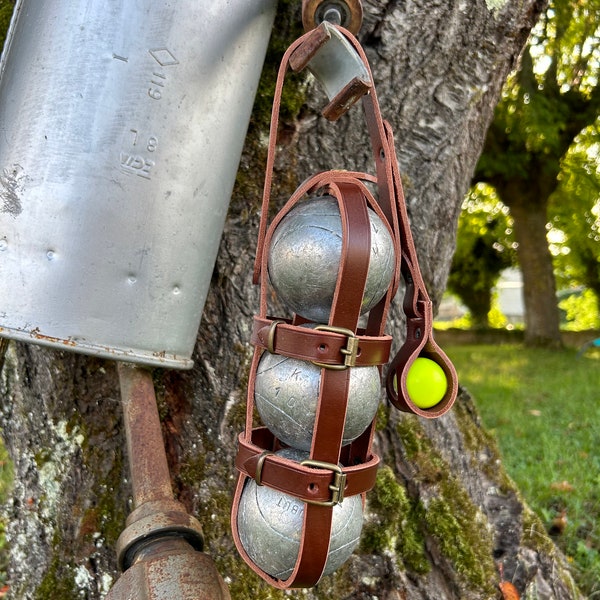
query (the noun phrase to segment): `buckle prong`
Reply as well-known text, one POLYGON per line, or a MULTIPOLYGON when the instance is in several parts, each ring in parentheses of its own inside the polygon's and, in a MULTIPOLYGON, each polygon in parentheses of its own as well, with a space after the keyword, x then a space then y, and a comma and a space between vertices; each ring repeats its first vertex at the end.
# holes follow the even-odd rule
POLYGON ((335 464, 316 460, 308 459, 301 462, 301 465, 320 469, 331 470, 334 476, 333 482, 328 486, 331 493, 331 499, 328 501, 311 500, 303 499, 306 503, 320 506, 331 507, 342 502, 344 498, 344 493, 347 477, 340 466, 335 464))
POLYGON ((353 331, 349 329, 340 327, 325 325, 317 325, 314 329, 316 330, 329 332, 348 336, 346 346, 339 351, 345 356, 343 364, 329 364, 316 361, 311 361, 314 365, 331 370, 343 370, 349 367, 355 367, 359 349, 359 339, 353 331))

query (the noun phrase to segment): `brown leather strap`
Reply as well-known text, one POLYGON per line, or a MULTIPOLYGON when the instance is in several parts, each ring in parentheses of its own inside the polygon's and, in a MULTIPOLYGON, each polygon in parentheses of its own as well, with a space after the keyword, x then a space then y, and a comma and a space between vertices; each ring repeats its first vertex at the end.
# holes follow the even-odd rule
MULTIPOLYGON (((304 36, 292 44, 282 59, 275 91, 254 276, 255 283, 260 284, 260 311, 255 318, 252 339, 255 350, 249 378, 245 430, 240 436, 236 466, 240 471, 232 511, 232 529, 237 548, 246 561, 260 576, 277 588, 310 587, 319 580, 327 560, 333 505, 340 497, 338 463, 345 478, 344 494, 348 495, 363 494, 374 485, 379 459, 371 453, 375 422, 352 444, 342 447, 350 373, 354 367, 385 364, 389 357, 391 338, 383 333, 389 308, 402 276, 406 284, 404 308, 407 318, 407 341, 392 362, 386 381, 388 396, 398 408, 431 417, 443 414, 454 402, 457 387, 455 369, 432 338, 432 307, 421 276, 407 214, 391 128, 382 118, 374 88, 351 90, 363 95, 363 105, 376 166, 377 177, 361 173, 330 171, 316 175, 301 184, 278 214, 269 222, 269 208, 277 137, 278 117, 284 78, 288 68, 301 69, 324 41, 322 33, 317 31, 304 36), (275 318, 267 316, 270 291, 268 276, 268 252, 275 230, 292 208, 307 196, 327 193, 337 199, 342 223, 342 252, 329 322, 317 328, 302 327, 303 318, 275 318), (320 388, 309 459, 331 466, 315 468, 273 455, 281 443, 264 427, 254 428, 254 389, 259 361, 264 350, 322 365, 320 388), (285 582, 274 579, 254 565, 242 546, 237 528, 237 511, 246 478, 306 501, 298 559, 290 576, 285 582), (376 212, 392 236, 396 253, 395 275, 386 296, 370 311, 366 329, 357 329, 369 265, 371 232, 368 207, 376 212), (423 412, 408 399, 405 382, 408 370, 416 358, 425 355, 442 365, 450 383, 448 392, 439 406, 423 412), (378 199, 369 191, 368 182, 377 184, 378 199), (394 375, 398 378, 398 393, 393 388, 394 375)), ((357 40, 347 31, 339 28, 359 54, 372 78, 366 57, 357 40)))
MULTIPOLYGON (((332 491, 330 487, 334 482, 334 473, 328 469, 312 468, 273 454, 277 448, 277 440, 265 426, 253 430, 251 441, 242 434, 238 437, 239 449, 235 464, 238 469, 261 485, 265 485, 308 502, 329 502, 332 498, 332 491)), ((345 497, 364 493, 372 489, 375 483, 379 457, 371 454, 366 462, 341 468, 346 477, 346 483, 343 492, 345 497)))
POLYGON ((421 274, 416 249, 409 222, 394 145, 391 127, 386 122, 385 127, 390 153, 395 195, 398 200, 399 225, 401 232, 401 268, 406 287, 403 307, 406 317, 406 335, 405 342, 391 362, 386 378, 386 388, 388 399, 400 410, 413 413, 426 418, 437 418, 449 411, 457 398, 458 388, 458 378, 453 364, 433 338, 433 307, 421 274), (415 359, 421 356, 431 359, 443 369, 448 384, 445 395, 438 404, 428 409, 422 409, 414 404, 410 398, 406 385, 408 373, 415 359))
MULTIPOLYGON (((342 252, 330 318, 330 325, 356 330, 368 271, 370 252, 370 225, 366 204, 358 186, 344 183, 339 185, 338 197, 343 233, 342 252)), ((347 406, 350 369, 340 370, 322 369, 320 390, 310 455, 310 459, 337 465, 339 461, 347 406)), ((295 568, 286 585, 313 586, 319 581, 327 561, 332 514, 332 508, 307 503, 300 553, 295 568)))
MULTIPOLYGON (((332 507, 308 502, 312 496, 330 498, 333 473, 328 469, 312 469, 268 454, 276 444, 263 429, 253 429, 254 393, 257 366, 264 348, 274 352, 319 362, 328 366, 352 363, 355 350, 350 350, 348 342, 356 333, 369 264, 371 228, 367 206, 376 211, 391 233, 396 251, 396 273, 392 286, 395 292, 400 272, 400 243, 396 223, 391 223, 364 183, 375 179, 365 174, 330 172, 318 175, 303 183, 268 226, 268 220, 277 126, 277 118, 284 77, 291 55, 300 56, 301 37, 285 54, 279 73, 275 96, 254 278, 261 286, 260 314, 255 321, 253 341, 256 345, 248 387, 246 430, 240 439, 239 454, 236 463, 240 471, 232 513, 232 526, 238 550, 254 570, 273 585, 280 588, 313 586, 319 579, 327 560, 332 513, 332 507), (342 250, 331 314, 327 327, 351 331, 352 336, 329 331, 315 331, 285 320, 280 324, 273 324, 277 319, 267 318, 268 291, 267 256, 273 234, 283 217, 309 193, 317 193, 319 189, 335 197, 338 202, 342 224, 342 250), (299 557, 291 575, 286 581, 274 580, 251 562, 240 543, 236 520, 240 497, 246 477, 254 477, 263 484, 306 500, 299 557)), ((310 455, 311 460, 338 466, 340 459, 353 461, 343 465, 347 494, 362 494, 373 485, 378 460, 370 451, 374 423, 357 442, 343 452, 341 447, 347 402, 350 368, 336 370, 322 368, 320 389, 310 455)), ((358 335, 355 364, 383 364, 389 352, 390 337, 383 334, 384 323, 370 320, 367 335, 358 335)), ((389 291, 375 311, 380 321, 385 319, 393 293, 389 291)))
MULTIPOLYGON (((368 270, 370 251, 370 225, 363 185, 342 175, 331 174, 320 181, 338 201, 342 223, 342 250, 330 321, 327 326, 344 328, 356 333, 368 270)), ((253 409, 253 392, 257 366, 262 347, 259 343, 256 350, 249 382, 247 416, 247 428, 240 440, 237 464, 242 476, 258 478, 261 483, 308 501, 312 495, 329 500, 333 474, 329 469, 311 469, 265 453, 274 444, 268 438, 257 445, 256 440, 267 434, 251 428, 253 409)), ((321 381, 310 459, 333 465, 339 464, 347 401, 350 369, 334 370, 322 368, 321 381)), ((291 576, 285 581, 274 580, 250 562, 250 566, 273 585, 280 588, 312 586, 319 580, 327 560, 332 513, 332 507, 310 503, 306 504, 299 556, 291 576)), ((342 467, 347 479, 346 494, 364 493, 373 486, 378 459, 371 454, 367 447, 363 456, 353 455, 358 464, 342 467)), ((264 326, 257 332, 271 349, 275 350, 279 328, 282 332, 299 330, 308 336, 314 335, 314 331, 286 323, 272 326, 273 320, 260 315, 256 321, 264 326)), ((264 245, 268 248, 274 231, 282 213, 286 214, 300 198, 296 196, 287 204, 265 233, 264 245)), ((234 539, 239 540, 235 518, 243 483, 238 483, 233 512, 234 539)), ((347 336, 326 331, 325 342, 347 343, 347 336)), ((261 288, 266 288, 267 253, 262 251, 261 288)), ((387 345, 387 340, 372 341, 371 348, 377 356, 387 345)), ((261 301, 261 314, 266 308, 266 302, 261 301)), ((340 349, 335 359, 338 363, 342 354, 340 349)), ((242 555, 246 558, 245 553, 236 540, 242 555)))
POLYGON ((351 335, 326 329, 313 329, 294 325, 283 320, 265 318, 255 315, 251 343, 272 353, 312 362, 319 366, 326 365, 331 367, 352 366, 377 366, 386 364, 389 359, 392 340, 391 336, 381 336, 351 335))
MULTIPOLYGON (((400 410, 414 413, 427 418, 436 418, 446 413, 455 402, 458 390, 458 378, 453 364, 433 339, 433 308, 420 269, 407 211, 391 125, 382 119, 375 88, 363 98, 363 106, 376 166, 379 202, 386 216, 399 236, 401 252, 401 272, 406 286, 403 308, 407 320, 405 342, 392 361, 386 377, 386 389, 388 398, 400 410), (412 402, 406 387, 406 379, 413 361, 420 356, 427 357, 441 366, 448 382, 447 391, 440 403, 429 409, 421 409, 412 402)), ((347 37, 367 65, 365 52, 355 38, 347 37)), ((377 323, 379 307, 370 315, 377 323)))

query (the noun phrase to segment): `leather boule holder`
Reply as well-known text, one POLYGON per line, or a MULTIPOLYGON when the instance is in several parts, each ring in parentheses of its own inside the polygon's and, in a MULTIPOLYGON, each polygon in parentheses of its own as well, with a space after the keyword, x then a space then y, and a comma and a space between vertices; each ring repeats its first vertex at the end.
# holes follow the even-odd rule
POLYGON ((421 276, 408 220, 390 125, 382 119, 367 59, 358 41, 347 30, 324 23, 294 42, 283 56, 275 92, 254 280, 260 287, 260 311, 255 318, 251 341, 255 347, 248 385, 246 427, 240 435, 236 464, 239 474, 232 510, 232 531, 237 548, 244 560, 264 579, 277 588, 312 587, 320 579, 327 560, 333 508, 346 497, 359 494, 363 495, 374 486, 379 459, 371 450, 375 419, 359 438, 344 447, 342 443, 351 368, 375 365, 382 371, 390 356, 392 338, 384 332, 390 305, 402 277, 407 287, 403 307, 407 321, 406 341, 391 363, 386 380, 388 398, 397 408, 429 418, 440 416, 451 408, 457 394, 457 380, 454 367, 432 338, 432 307, 421 276), (320 173, 304 181, 269 224, 269 208, 282 86, 288 68, 298 71, 319 60, 319 53, 331 39, 347 45, 364 67, 365 77, 355 78, 339 88, 324 111, 326 117, 334 121, 362 97, 377 175, 343 171, 331 171, 320 173), (302 327, 307 321, 297 315, 287 318, 269 316, 267 302, 271 292, 267 270, 270 242, 279 223, 299 202, 323 193, 335 198, 339 207, 343 233, 341 257, 329 322, 317 329, 302 327), (283 445, 265 426, 255 427, 254 385, 259 361, 264 351, 315 363, 321 367, 320 388, 309 462, 299 463, 273 454, 283 445), (240 497, 248 478, 304 501, 305 505, 299 553, 293 572, 286 580, 275 579, 254 564, 241 543, 237 522, 240 497), (364 328, 358 325, 369 264, 371 236, 368 207, 379 216, 392 237, 395 253, 395 274, 386 294, 369 313, 364 328), (448 382, 446 394, 439 404, 428 410, 419 409, 408 397, 405 381, 408 370, 418 356, 426 356, 442 366, 448 382), (392 384, 395 375, 399 385, 392 384))

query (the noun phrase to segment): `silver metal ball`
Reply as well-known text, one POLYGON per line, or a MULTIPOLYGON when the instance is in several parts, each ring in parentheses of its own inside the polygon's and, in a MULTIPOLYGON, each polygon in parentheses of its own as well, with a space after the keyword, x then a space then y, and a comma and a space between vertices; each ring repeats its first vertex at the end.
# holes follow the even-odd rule
MULTIPOLYGON (((324 196, 304 201, 296 205, 282 220, 274 232, 269 252, 268 265, 269 278, 277 294, 287 307, 295 313, 314 322, 328 322, 335 290, 342 248, 342 225, 338 203, 332 196, 324 196)), ((368 208, 371 227, 371 245, 370 260, 361 313, 366 313, 378 303, 390 286, 394 274, 395 256, 392 238, 384 224, 375 212, 368 208)))
MULTIPOLYGON (((258 486, 254 480, 248 479, 242 493, 237 517, 238 529, 242 545, 254 563, 271 576, 283 580, 287 579, 293 571, 299 552, 303 523, 305 504, 299 499, 264 486, 258 486)), ((362 527, 363 513, 361 495, 346 497, 343 502, 333 507, 332 527, 328 557, 323 575, 330 574, 340 567, 350 556, 358 544, 362 527)), ((308 453, 289 448, 276 453, 292 460, 301 461, 309 458, 308 453)))
MULTIPOLYGON (((309 362, 265 352, 260 360, 256 376, 254 396, 257 409, 264 424, 286 445, 306 451, 310 450, 316 415, 321 378, 321 368, 309 362)), ((342 444, 348 444, 361 435, 373 420, 378 408, 381 392, 381 383, 378 367, 351 367, 348 395, 348 402, 342 444)))

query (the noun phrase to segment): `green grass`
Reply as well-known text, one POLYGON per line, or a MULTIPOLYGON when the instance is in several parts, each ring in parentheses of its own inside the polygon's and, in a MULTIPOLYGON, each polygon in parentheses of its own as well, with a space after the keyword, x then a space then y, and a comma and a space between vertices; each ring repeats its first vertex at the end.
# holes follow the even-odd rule
POLYGON ((519 487, 526 501, 550 529, 553 518, 562 513, 567 517, 567 527, 555 539, 573 567, 573 572, 582 590, 590 598, 600 598, 600 353, 592 351, 580 358, 574 350, 554 351, 513 346, 453 346, 445 349, 457 368, 460 383, 473 394, 485 425, 497 438, 507 471, 519 487))

